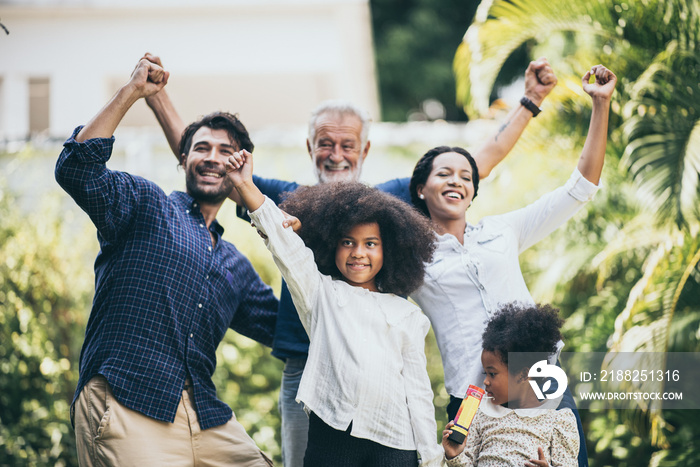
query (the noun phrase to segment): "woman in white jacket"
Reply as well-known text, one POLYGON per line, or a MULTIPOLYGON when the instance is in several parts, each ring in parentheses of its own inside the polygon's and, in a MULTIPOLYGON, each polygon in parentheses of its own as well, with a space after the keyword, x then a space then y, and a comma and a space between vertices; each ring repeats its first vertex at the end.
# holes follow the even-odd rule
MULTIPOLYGON (((591 199, 598 189, 606 148, 610 99, 616 83, 616 76, 602 65, 595 65, 582 78, 584 91, 591 96, 593 105, 588 135, 577 166, 567 183, 528 206, 506 214, 486 217, 476 224, 466 222, 466 212, 477 193, 479 178, 476 164, 470 154, 462 148, 439 147, 427 152, 416 165, 410 184, 411 197, 415 206, 431 219, 436 231, 436 252, 427 268, 424 284, 411 295, 429 318, 434 330, 443 361, 446 388, 451 398, 447 411, 451 421, 454 417, 469 384, 482 385, 484 378, 480 362, 482 334, 486 323, 502 303, 515 302, 534 304, 521 272, 517 255, 544 238, 569 219, 591 199)), ((579 464, 587 465, 585 445, 582 441, 579 464)), ((569 399, 569 408, 574 400, 569 399)))

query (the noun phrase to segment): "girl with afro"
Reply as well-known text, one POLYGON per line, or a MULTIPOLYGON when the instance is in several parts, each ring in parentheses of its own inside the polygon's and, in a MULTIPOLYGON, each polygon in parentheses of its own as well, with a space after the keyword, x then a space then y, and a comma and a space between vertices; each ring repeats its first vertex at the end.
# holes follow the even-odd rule
POLYGON ((448 467, 461 466, 475 466, 484 467, 505 465, 535 467, 578 465, 579 437, 575 416, 569 408, 556 410, 559 399, 538 400, 529 381, 529 369, 538 362, 545 361, 557 351, 557 342, 561 339, 560 328, 563 323, 556 309, 548 305, 530 305, 515 302, 505 305, 489 320, 482 337, 481 361, 485 374, 484 385, 486 394, 472 423, 466 441, 460 446, 448 439, 453 422, 447 424, 442 440, 448 467))
POLYGON ((295 190, 280 207, 302 222, 297 234, 289 227, 282 211, 252 183, 252 155, 244 150, 229 158, 226 170, 287 283, 302 323, 310 339, 309 355, 297 395, 310 418, 304 466, 406 466, 419 465, 441 465, 444 452, 435 439, 436 426, 432 392, 426 368, 424 341, 430 323, 420 309, 403 298, 422 284, 426 263, 432 258, 433 236, 429 221, 411 207, 389 195, 355 182, 327 183, 295 190))

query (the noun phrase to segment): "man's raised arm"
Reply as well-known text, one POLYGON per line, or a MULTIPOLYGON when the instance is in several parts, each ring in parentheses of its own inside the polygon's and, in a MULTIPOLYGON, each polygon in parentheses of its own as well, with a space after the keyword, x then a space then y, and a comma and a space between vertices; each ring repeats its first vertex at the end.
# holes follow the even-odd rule
POLYGON ((509 113, 504 124, 498 130, 496 134, 492 137, 478 150, 473 154, 478 167, 480 179, 486 178, 494 167, 503 160, 512 149, 531 119, 538 113, 542 102, 557 83, 557 79, 546 58, 541 58, 530 63, 525 73, 525 88, 524 99, 529 99, 529 104, 526 100, 509 113))
POLYGON ((147 60, 142 59, 134 70, 128 82, 122 86, 107 104, 86 124, 75 138, 78 143, 94 138, 110 138, 128 110, 140 98, 147 97, 160 91, 166 85, 169 75, 161 67, 147 60))

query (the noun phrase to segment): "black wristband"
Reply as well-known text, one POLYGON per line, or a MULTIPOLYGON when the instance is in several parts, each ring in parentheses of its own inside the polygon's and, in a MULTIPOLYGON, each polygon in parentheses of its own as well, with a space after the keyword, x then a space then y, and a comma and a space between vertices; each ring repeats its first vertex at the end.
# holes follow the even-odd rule
POLYGON ((533 103, 528 97, 524 96, 520 99, 520 104, 524 106, 527 109, 533 114, 533 117, 536 117, 542 110, 542 109, 533 103))

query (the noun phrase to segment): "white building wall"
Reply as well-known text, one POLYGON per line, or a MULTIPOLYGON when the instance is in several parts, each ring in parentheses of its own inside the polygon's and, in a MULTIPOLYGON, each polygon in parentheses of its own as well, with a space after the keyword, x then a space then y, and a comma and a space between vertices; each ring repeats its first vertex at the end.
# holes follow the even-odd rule
MULTIPOLYGON (((64 137, 75 126, 86 121, 101 107, 121 83, 125 82, 138 59, 146 50, 158 54, 173 75, 167 89, 185 121, 216 109, 236 111, 251 129, 272 125, 304 125, 312 109, 323 99, 344 97, 368 109, 376 121, 379 116, 368 0, 212 0, 196 2, 155 0, 123 1, 88 0, 0 0, 0 20, 10 31, 10 36, 0 32, 0 139, 25 137, 28 129, 28 99, 25 82, 32 77, 48 77, 50 81, 50 135, 64 137)), ((155 120, 142 103, 131 110, 124 122, 126 126, 156 126, 155 120)))
POLYGON ((28 75, 16 72, 11 73, 4 73, 2 76, 2 84, 0 88, 0 125, 0 129, 4 128, 6 133, 12 135, 26 135, 29 127, 29 86, 28 75))

